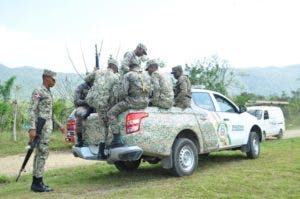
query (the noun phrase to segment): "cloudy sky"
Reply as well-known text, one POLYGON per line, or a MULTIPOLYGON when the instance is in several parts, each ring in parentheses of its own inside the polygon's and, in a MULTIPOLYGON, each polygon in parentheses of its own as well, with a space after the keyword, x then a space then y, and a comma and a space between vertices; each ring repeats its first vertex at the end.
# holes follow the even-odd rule
POLYGON ((62 72, 74 72, 67 55, 66 46, 69 50, 71 57, 79 70, 84 73, 84 67, 81 48, 88 67, 92 69, 94 65, 94 44, 103 42, 101 62, 104 66, 110 53, 120 60, 126 51, 133 50, 138 43, 143 43, 148 47, 148 58, 160 58, 166 62, 169 67, 179 64, 191 63, 200 58, 216 54, 229 61, 230 65, 237 68, 248 67, 282 66, 300 63, 300 28, 299 24, 300 14, 300 1, 283 0, 134 0, 0 0, 0 63, 10 67, 31 66, 39 68, 48 68, 62 72))

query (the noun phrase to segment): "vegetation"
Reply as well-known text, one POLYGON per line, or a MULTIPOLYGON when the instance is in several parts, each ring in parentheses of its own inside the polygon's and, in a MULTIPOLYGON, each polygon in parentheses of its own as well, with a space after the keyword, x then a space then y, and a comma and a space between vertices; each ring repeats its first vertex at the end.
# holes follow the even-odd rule
MULTIPOLYGON (((12 141, 12 137, 11 133, 7 132, 4 132, 0 133, 0 157, 11 155, 19 154, 22 153, 26 153, 25 147, 27 146, 28 142, 28 133, 25 131, 18 131, 17 137, 17 141, 16 142, 12 141)), ((61 131, 55 131, 52 136, 50 146, 49 144, 50 150, 65 150, 70 149, 72 145, 64 141, 64 136, 59 132, 61 131)))
POLYGON ((233 71, 231 70, 230 70, 228 62, 219 58, 219 57, 215 55, 216 56, 207 57, 197 61, 194 63, 190 65, 186 64, 186 70, 189 75, 189 79, 190 79, 192 85, 201 85, 205 87, 207 89, 216 91, 226 95, 228 94, 228 87, 234 83, 236 83, 235 78, 234 80, 235 75, 233 71))
POLYGON ((55 191, 51 193, 37 194, 29 191, 29 187, 31 182, 31 175, 23 175, 17 184, 14 177, 2 177, 2 186, 0 183, 0 195, 4 198, 96 198, 104 197, 107 198, 300 198, 300 188, 299 184, 300 176, 300 159, 299 155, 300 151, 300 138, 283 140, 273 140, 262 143, 260 159, 250 160, 246 158, 245 154, 238 151, 229 151, 218 153, 214 153, 205 158, 199 159, 199 167, 193 175, 179 178, 174 177, 163 169, 158 165, 150 165, 144 162, 137 171, 130 173, 120 173, 114 166, 101 163, 97 163, 90 166, 51 170, 46 172, 45 180, 47 184, 51 185, 55 191))

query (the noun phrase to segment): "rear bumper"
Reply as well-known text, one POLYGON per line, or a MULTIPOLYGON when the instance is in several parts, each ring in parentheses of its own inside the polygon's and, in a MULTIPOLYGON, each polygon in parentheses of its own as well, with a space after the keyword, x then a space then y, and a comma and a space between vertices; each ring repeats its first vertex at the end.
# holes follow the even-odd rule
POLYGON ((108 162, 109 163, 113 163, 116 161, 134 161, 140 159, 143 153, 143 151, 140 147, 136 146, 129 146, 119 147, 111 149, 108 149, 104 152, 109 156, 105 159, 99 159, 98 156, 99 147, 97 146, 77 147, 73 146, 72 151, 74 156, 77 157, 84 159, 91 160, 104 160, 108 162))

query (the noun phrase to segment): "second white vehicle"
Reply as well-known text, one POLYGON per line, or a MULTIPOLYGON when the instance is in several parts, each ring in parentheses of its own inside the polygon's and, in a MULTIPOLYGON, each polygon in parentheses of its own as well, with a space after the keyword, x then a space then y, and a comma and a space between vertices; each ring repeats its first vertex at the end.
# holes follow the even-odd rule
POLYGON ((259 126, 262 128, 263 134, 263 140, 267 139, 265 138, 267 137, 274 136, 280 139, 282 138, 285 131, 285 123, 284 116, 282 111, 279 107, 271 106, 254 106, 252 107, 248 107, 248 112, 256 117, 258 121, 259 126))

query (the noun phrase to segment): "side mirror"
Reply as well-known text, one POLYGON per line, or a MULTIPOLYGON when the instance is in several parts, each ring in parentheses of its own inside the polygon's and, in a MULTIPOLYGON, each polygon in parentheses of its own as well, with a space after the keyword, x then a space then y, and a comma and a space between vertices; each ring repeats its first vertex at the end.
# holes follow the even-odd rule
POLYGON ((247 111, 247 110, 246 106, 242 105, 240 105, 239 108, 239 113, 243 113, 247 111))

